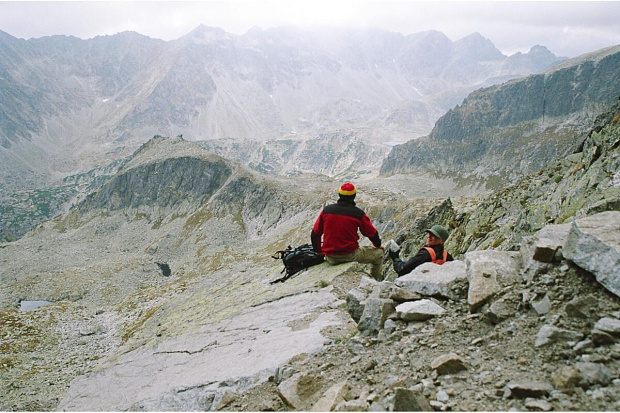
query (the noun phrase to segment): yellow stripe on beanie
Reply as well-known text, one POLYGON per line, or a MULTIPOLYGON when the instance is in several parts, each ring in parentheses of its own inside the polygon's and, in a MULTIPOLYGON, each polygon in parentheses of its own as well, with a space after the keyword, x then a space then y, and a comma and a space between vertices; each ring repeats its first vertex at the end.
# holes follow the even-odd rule
POLYGON ((356 193, 356 189, 355 185, 349 182, 345 182, 347 183, 342 184, 338 192, 341 195, 349 196, 357 194, 356 193))

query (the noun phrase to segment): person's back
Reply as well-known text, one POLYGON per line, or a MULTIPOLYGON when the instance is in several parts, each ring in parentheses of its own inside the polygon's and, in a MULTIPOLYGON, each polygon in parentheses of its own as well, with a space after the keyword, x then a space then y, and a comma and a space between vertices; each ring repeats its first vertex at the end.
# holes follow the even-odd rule
POLYGON ((371 274, 376 280, 381 278, 381 268, 383 256, 383 250, 378 232, 364 211, 357 207, 355 203, 356 189, 352 183, 344 183, 339 190, 339 198, 336 203, 325 206, 321 211, 313 227, 311 238, 314 250, 326 256, 327 263, 334 264, 349 262, 371 263, 371 274), (375 247, 359 247, 359 240, 358 229, 361 234, 370 239, 375 247))

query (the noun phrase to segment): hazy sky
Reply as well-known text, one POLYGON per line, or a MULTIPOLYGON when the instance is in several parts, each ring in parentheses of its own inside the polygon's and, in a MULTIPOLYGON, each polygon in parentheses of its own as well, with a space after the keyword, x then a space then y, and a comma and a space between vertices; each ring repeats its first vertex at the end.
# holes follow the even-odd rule
POLYGON ((201 24, 221 28, 230 33, 242 34, 255 25, 264 29, 285 25, 293 25, 301 28, 326 27, 380 28, 407 34, 433 29, 443 32, 453 41, 476 32, 491 40, 503 53, 509 55, 518 51, 526 52, 536 44, 547 46, 555 55, 572 57, 608 46, 620 44, 620 1, 550 1, 546 2, 512 1, 426 1, 292 0, 270 1, 251 0, 239 1, 71 1, 67 2, 45 1, 0 1, 0 29, 13 36, 26 39, 52 35, 72 35, 84 39, 131 30, 153 38, 172 40, 185 35, 201 24))

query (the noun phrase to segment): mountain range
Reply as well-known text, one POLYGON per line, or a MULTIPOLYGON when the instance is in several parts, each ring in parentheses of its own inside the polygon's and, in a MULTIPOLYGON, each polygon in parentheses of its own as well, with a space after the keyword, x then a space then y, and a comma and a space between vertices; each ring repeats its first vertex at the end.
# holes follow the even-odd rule
MULTIPOLYGON (((285 138, 296 142, 343 136, 343 141, 373 147, 375 165, 388 149, 384 144, 402 142, 428 134, 436 120, 475 89, 548 69, 563 60, 542 46, 534 46, 529 53, 504 56, 489 40, 476 33, 454 42, 434 30, 407 36, 387 31, 354 31, 308 32, 288 27, 266 30, 255 28, 238 37, 220 29, 201 26, 185 36, 169 43, 130 32, 84 40, 73 37, 55 36, 25 40, 0 32, 0 195, 57 184, 66 176, 81 173, 129 154, 154 135, 171 136, 182 135, 193 141, 233 140, 255 142, 285 138)), ((335 173, 360 164, 348 159, 340 165, 318 171, 307 165, 308 171, 335 173)))

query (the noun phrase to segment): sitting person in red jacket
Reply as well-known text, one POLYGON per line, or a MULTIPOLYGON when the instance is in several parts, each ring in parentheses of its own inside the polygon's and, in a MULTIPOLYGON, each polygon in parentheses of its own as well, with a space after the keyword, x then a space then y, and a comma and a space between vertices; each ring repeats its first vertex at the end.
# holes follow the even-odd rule
POLYGON ((424 247, 419 250, 417 254, 405 262, 399 258, 400 250, 397 244, 391 240, 388 244, 389 255, 393 262, 394 269, 399 277, 409 273, 414 269, 423 263, 428 262, 432 262, 440 265, 448 261, 452 261, 453 257, 444 249, 444 242, 448 239, 449 235, 448 231, 439 225, 435 225, 426 230, 426 242, 424 247))
POLYGON ((321 211, 313 227, 311 234, 312 245, 315 251, 324 255, 328 263, 333 265, 348 262, 371 263, 371 276, 378 281, 382 281, 382 264, 384 253, 378 232, 364 211, 357 207, 354 200, 356 195, 356 188, 351 182, 343 183, 339 190, 339 198, 337 203, 325 206, 321 211), (358 243, 359 238, 358 230, 366 237, 370 239, 374 247, 366 246, 360 247, 358 243))

